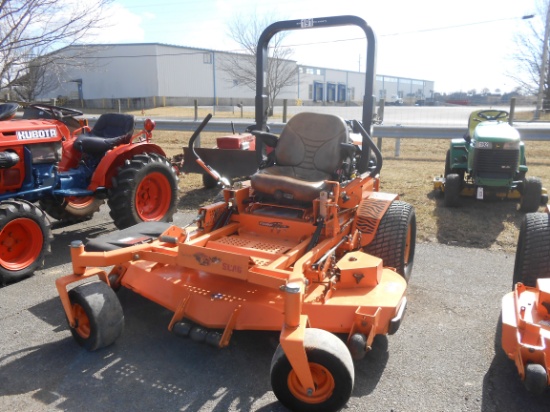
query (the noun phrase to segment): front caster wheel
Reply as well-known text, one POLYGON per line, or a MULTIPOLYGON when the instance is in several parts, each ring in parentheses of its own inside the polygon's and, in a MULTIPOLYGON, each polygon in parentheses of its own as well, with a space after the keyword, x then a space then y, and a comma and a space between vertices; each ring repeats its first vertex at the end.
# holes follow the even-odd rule
POLYGON ((314 390, 303 387, 288 360, 280 344, 273 357, 271 365, 271 382, 274 393, 281 403, 292 411, 309 412, 323 412, 336 411, 343 407, 350 398, 354 383, 354 370, 352 358, 345 344, 337 337, 329 332, 319 329, 309 328, 305 330, 304 345, 310 369, 315 385, 314 390))
POLYGON ((80 285, 69 291, 69 298, 76 323, 75 327, 71 328, 71 332, 77 343, 90 351, 94 351, 103 347, 111 345, 120 335, 123 329, 124 319, 122 308, 118 299, 114 291, 105 283, 100 281, 80 285))

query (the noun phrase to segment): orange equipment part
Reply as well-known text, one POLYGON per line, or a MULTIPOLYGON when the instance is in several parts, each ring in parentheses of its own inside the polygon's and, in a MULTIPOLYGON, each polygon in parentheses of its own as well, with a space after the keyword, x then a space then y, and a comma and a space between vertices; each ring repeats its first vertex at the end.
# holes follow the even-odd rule
POLYGON ((503 296, 502 305, 502 346, 507 356, 515 362, 519 374, 529 390, 537 392, 545 388, 550 383, 548 379, 550 364, 550 278, 539 278, 536 287, 528 287, 520 283, 516 283, 514 291, 503 296))

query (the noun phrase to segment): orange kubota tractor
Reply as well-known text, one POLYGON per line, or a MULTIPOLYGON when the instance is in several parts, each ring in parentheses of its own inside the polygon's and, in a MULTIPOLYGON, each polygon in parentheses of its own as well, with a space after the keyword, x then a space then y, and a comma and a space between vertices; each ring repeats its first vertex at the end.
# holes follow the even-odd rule
MULTIPOLYGON (((271 382, 274 393, 285 406, 296 411, 334 411, 345 405, 352 393, 354 382, 354 359, 360 359, 369 351, 376 335, 393 334, 398 328, 405 312, 407 282, 411 274, 415 249, 416 223, 414 209, 396 195, 379 192, 379 174, 383 158, 369 135, 372 126, 375 47, 374 33, 364 20, 353 15, 306 20, 280 21, 269 26, 260 37, 258 49, 255 135, 259 154, 265 141, 275 147, 263 167, 249 181, 223 189, 224 200, 201 208, 195 221, 185 228, 157 222, 143 223, 87 242, 75 241, 71 244, 73 274, 57 279, 56 284, 74 339, 88 350, 95 350, 113 343, 121 333, 124 317, 115 289, 126 287, 174 312, 168 328, 175 333, 219 347, 227 346, 235 330, 280 331, 280 343, 271 362, 271 382), (347 122, 338 116, 304 112, 293 116, 278 137, 266 132, 267 92, 264 79, 269 41, 279 31, 319 28, 354 24, 363 30, 368 40, 365 96, 362 121, 347 122)), ((199 164, 218 181, 229 183, 197 158, 199 164)))
POLYGON ((533 393, 542 393, 550 384, 550 207, 546 206, 546 213, 527 213, 521 225, 516 254, 514 273, 514 290, 503 297, 502 304, 502 347, 510 359, 514 360, 520 376, 526 388, 533 393))

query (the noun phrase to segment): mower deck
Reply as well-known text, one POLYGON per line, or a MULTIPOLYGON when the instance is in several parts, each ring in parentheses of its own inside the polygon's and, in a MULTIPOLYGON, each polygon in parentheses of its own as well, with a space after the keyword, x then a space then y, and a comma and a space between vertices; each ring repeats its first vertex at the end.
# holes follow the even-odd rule
MULTIPOLYGON (((297 219, 285 220, 279 218, 274 226, 264 211, 256 216, 247 216, 260 227, 262 221, 272 236, 245 230, 248 224, 232 223, 218 230, 194 238, 192 233, 198 233, 198 228, 188 228, 186 232, 175 226, 169 227, 157 240, 153 240, 155 232, 167 226, 157 222, 145 223, 95 239, 86 246, 73 247, 73 263, 92 261, 103 264, 96 259, 105 259, 103 263, 130 261, 120 277, 109 275, 109 280, 127 288, 174 312, 169 328, 184 318, 209 329, 223 329, 229 338, 232 330, 280 330, 284 322, 285 286, 298 270, 302 278, 302 268, 317 260, 334 244, 328 239, 304 254, 310 240, 276 235, 282 227, 307 225, 297 219), (126 258, 130 253, 133 259, 126 258)), ((340 282, 305 280, 302 311, 312 327, 320 327, 331 332, 349 334, 359 330, 369 335, 392 333, 397 330, 406 305, 406 280, 393 270, 383 268, 381 259, 359 251, 348 253, 334 264, 340 269, 340 282)), ((61 296, 67 296, 66 286, 80 276, 76 274, 59 280, 58 285, 61 296)), ((299 209, 274 208, 270 215, 298 215, 299 209)), ((84 277, 98 275, 96 271, 87 271, 84 277)), ((228 345, 228 338, 219 345, 228 345)))
POLYGON ((504 296, 502 302, 502 347, 510 359, 514 360, 520 376, 530 391, 539 392, 546 388, 549 383, 548 379, 550 364, 550 279, 539 278, 536 288, 525 286, 521 283, 516 284, 515 290, 504 296))

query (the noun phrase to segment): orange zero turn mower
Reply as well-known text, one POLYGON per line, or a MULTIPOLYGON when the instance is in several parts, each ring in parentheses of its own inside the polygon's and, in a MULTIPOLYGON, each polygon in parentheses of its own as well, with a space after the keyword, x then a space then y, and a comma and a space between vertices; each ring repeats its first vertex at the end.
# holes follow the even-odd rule
MULTIPOLYGON (((301 113, 292 117, 279 136, 266 136, 275 145, 271 159, 248 181, 223 188, 224 200, 201 208, 195 220, 187 227, 171 226, 167 223, 147 222, 86 242, 75 241, 71 244, 72 274, 59 278, 56 284, 74 339, 88 350, 95 350, 113 343, 121 333, 124 317, 115 291, 123 286, 174 312, 167 328, 175 333, 222 348, 229 345, 233 331, 246 330, 280 331, 280 343, 271 362, 271 382, 274 393, 285 406, 296 411, 332 411, 342 408, 351 396, 354 384, 354 359, 360 359, 369 351, 376 336, 395 333, 405 312, 407 282, 411 274, 415 251, 416 223, 414 209, 396 195, 379 192, 382 157, 371 136, 374 72, 375 41, 372 29, 361 19, 350 15, 319 19, 284 21, 269 26, 260 37, 258 52, 256 111, 256 144, 259 151, 265 136, 267 94, 263 77, 269 39, 279 31, 348 25, 356 25, 363 29, 368 41, 366 95, 362 121, 347 122, 338 116, 314 113, 301 113)), ((224 182, 217 173, 211 173, 214 178, 224 182)))

